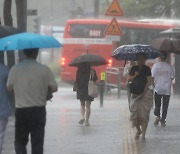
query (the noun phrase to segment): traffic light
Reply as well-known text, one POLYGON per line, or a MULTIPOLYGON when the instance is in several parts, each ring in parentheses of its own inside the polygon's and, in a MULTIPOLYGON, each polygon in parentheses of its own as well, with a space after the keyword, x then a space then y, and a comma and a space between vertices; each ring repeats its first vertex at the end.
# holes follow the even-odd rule
POLYGON ((35 33, 40 33, 40 31, 41 19, 42 18, 38 17, 34 19, 33 18, 34 24, 33 26, 35 30, 35 33))

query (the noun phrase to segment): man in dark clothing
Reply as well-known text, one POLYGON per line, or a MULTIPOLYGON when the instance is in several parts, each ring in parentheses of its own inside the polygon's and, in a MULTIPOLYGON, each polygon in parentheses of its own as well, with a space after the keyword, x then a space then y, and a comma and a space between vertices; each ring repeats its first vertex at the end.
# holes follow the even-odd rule
POLYGON ((14 92, 15 98, 15 104, 16 108, 15 117, 16 121, 15 122, 15 148, 16 154, 27 154, 26 146, 28 142, 29 133, 31 136, 32 154, 43 154, 44 134, 45 130, 46 116, 46 101, 49 89, 52 93, 57 91, 57 84, 50 69, 46 66, 39 64, 36 60, 38 53, 38 49, 28 49, 23 51, 26 57, 24 61, 19 64, 14 66, 10 71, 7 85, 9 92, 14 92))

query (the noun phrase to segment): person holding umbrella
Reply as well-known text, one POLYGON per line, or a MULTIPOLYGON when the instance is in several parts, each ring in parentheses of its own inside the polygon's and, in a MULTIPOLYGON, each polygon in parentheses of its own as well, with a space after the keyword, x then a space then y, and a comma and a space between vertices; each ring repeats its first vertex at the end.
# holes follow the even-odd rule
MULTIPOLYGON (((129 61, 129 63, 125 65, 123 73, 123 77, 127 79, 127 78, 132 67, 136 65, 136 62, 134 61, 129 61)), ((130 110, 130 99, 131 95, 130 90, 130 84, 131 83, 127 82, 127 87, 126 85, 128 99, 129 107, 130 110)))
POLYGON ((14 35, 0 39, 0 50, 11 52, 13 50, 23 50, 25 58, 22 62, 12 67, 10 71, 7 83, 7 88, 9 92, 14 93, 15 99, 15 108, 16 106, 15 115, 15 150, 16 154, 27 154, 27 150, 26 148, 29 138, 29 134, 31 137, 31 148, 32 154, 43 154, 44 139, 46 120, 46 108, 47 100, 51 99, 53 93, 57 91, 57 84, 51 70, 46 66, 41 64, 36 61, 38 54, 39 48, 57 48, 62 45, 53 37, 30 33, 22 33, 20 34, 14 35))
POLYGON ((79 124, 84 124, 85 122, 85 126, 90 126, 89 121, 91 110, 91 103, 94 99, 94 98, 88 95, 88 85, 90 78, 90 74, 92 75, 91 78, 95 83, 98 80, 96 72, 94 69, 92 69, 88 63, 83 63, 78 66, 78 68, 76 77, 77 89, 77 99, 79 99, 81 104, 81 112, 82 118, 79 122, 79 124))
POLYGON ((78 67, 76 75, 76 82, 77 99, 80 100, 81 106, 81 114, 82 118, 79 122, 79 124, 83 125, 85 122, 85 126, 90 126, 89 120, 91 112, 91 103, 94 99, 94 96, 90 96, 89 91, 89 81, 92 80, 90 81, 96 82, 98 79, 96 72, 91 66, 95 66, 106 65, 107 63, 105 59, 97 55, 89 54, 84 54, 74 59, 70 64, 70 66, 78 67))
POLYGON ((137 66, 133 66, 129 74, 128 81, 132 83, 131 84, 130 91, 132 95, 130 111, 131 111, 130 121, 131 119, 133 126, 135 126, 137 130, 137 132, 135 138, 137 141, 142 133, 142 141, 145 141, 145 137, 149 119, 150 110, 152 106, 153 98, 152 91, 149 90, 149 87, 151 83, 151 69, 147 66, 145 65, 146 59, 146 58, 145 54, 141 53, 140 52, 137 56, 137 66))
POLYGON ((166 120, 167 114, 170 98, 171 92, 172 80, 174 79, 175 75, 173 68, 170 64, 166 62, 168 57, 168 53, 164 52, 163 51, 160 57, 160 61, 153 65, 152 70, 152 76, 154 79, 155 100, 155 108, 154 113, 156 117, 154 124, 156 127, 161 121, 161 126, 164 127, 166 126, 166 120), (162 118, 160 115, 161 105, 162 103, 162 118))
POLYGON ((131 95, 130 106, 130 113, 131 111, 130 120, 132 121, 133 127, 136 127, 137 131, 135 138, 137 141, 142 133, 142 137, 141 140, 144 141, 146 140, 145 137, 148 124, 149 120, 150 110, 152 106, 153 102, 153 93, 150 89, 149 87, 152 82, 151 71, 150 67, 146 66, 146 60, 149 59, 154 59, 160 56, 160 53, 156 49, 149 45, 135 44, 133 45, 125 45, 121 46, 114 51, 112 55, 115 59, 120 60, 126 60, 137 61, 137 65, 132 67, 129 74, 128 79, 129 84, 130 82, 130 91, 131 95))

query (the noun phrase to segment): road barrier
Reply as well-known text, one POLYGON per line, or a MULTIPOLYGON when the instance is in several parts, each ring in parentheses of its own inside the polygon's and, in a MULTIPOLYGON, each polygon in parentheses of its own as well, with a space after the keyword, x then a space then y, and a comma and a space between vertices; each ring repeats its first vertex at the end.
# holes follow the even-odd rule
POLYGON ((110 90, 116 88, 118 89, 118 98, 120 98, 121 94, 121 87, 122 73, 121 69, 123 68, 113 67, 109 67, 106 69, 106 73, 105 86, 105 92, 107 95, 108 91, 112 91, 110 90))

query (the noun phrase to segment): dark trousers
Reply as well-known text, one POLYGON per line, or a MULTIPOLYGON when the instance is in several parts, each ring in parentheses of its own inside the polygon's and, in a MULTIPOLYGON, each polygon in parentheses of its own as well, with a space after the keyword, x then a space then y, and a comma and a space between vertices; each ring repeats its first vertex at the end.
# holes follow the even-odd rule
POLYGON ((155 92, 155 108, 154 113, 156 116, 160 116, 161 105, 162 103, 162 119, 160 120, 165 121, 166 120, 168 108, 170 99, 170 95, 160 95, 155 92))
POLYGON ((31 144, 32 150, 31 148, 32 154, 43 154, 44 136, 45 131, 46 115, 46 111, 45 107, 31 107, 29 108, 25 108, 19 109, 21 108, 16 109, 15 116, 15 148, 16 154, 27 154, 27 152, 26 148, 29 138, 29 134, 31 138, 31 144))

